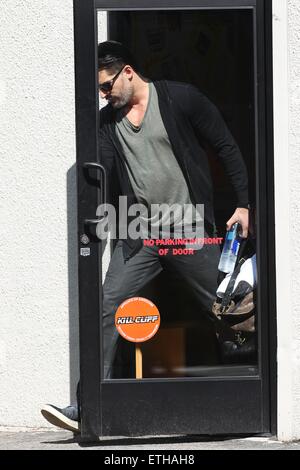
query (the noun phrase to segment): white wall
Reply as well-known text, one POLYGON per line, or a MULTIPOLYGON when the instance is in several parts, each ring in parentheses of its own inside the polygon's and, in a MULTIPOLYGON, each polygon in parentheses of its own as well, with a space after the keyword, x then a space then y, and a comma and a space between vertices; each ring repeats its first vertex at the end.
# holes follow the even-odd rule
POLYGON ((273 0, 273 64, 274 86, 274 167, 275 189, 276 271, 277 285, 281 287, 276 291, 277 303, 277 315, 278 349, 277 357, 278 365, 278 434, 281 439, 292 439, 292 427, 293 416, 292 412, 293 404, 292 393, 293 373, 291 361, 292 353, 291 345, 292 329, 291 271, 291 253, 290 246, 287 242, 290 238, 290 197, 289 144, 289 111, 288 107, 289 97, 288 83, 289 79, 288 72, 288 14, 287 3, 280 0, 273 0))
POLYGON ((300 438, 300 326, 299 296, 300 290, 300 187, 300 75, 300 4, 299 0, 288 0, 288 30, 289 52, 288 58, 289 62, 289 158, 290 180, 290 240, 292 253, 291 274, 292 320, 292 332, 293 336, 290 340, 292 345, 291 357, 293 381, 292 386, 293 407, 292 408, 292 438, 300 438))
POLYGON ((73 386, 78 377, 77 276, 75 259, 76 251, 76 200, 74 163, 75 159, 74 58, 73 31, 73 0, 1 0, 0 50, 0 151, 1 167, 0 210, 1 218, 0 293, 1 297, 0 334, 0 426, 43 426, 47 424, 40 415, 39 406, 45 402, 68 404, 70 400, 70 380, 73 386))
POLYGON ((300 413, 299 409, 300 389, 300 321, 298 307, 300 280, 300 249, 298 241, 300 234, 299 224, 300 220, 299 202, 300 198, 300 163, 299 159, 300 141, 300 85, 299 81, 300 75, 300 5, 298 0, 273 0, 273 51, 274 73, 274 95, 275 191, 276 243, 277 310, 278 354, 278 437, 283 440, 300 439, 300 413))

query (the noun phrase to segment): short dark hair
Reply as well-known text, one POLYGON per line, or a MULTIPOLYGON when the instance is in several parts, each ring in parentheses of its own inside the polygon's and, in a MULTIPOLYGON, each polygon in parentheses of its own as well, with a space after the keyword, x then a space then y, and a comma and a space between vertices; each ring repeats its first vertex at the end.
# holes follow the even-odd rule
POLYGON ((121 43, 116 41, 111 40, 103 42, 98 45, 98 70, 109 69, 113 71, 111 72, 116 72, 121 69, 122 66, 126 65, 130 65, 137 71, 137 66, 136 61, 131 52, 128 48, 121 43))

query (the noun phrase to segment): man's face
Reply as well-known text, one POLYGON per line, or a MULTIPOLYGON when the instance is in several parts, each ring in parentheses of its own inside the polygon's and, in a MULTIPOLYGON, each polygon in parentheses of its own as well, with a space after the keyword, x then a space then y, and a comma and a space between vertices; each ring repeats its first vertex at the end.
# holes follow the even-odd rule
POLYGON ((128 104, 131 99, 133 95, 133 89, 132 84, 130 79, 132 76, 132 70, 130 66, 125 66, 123 70, 122 69, 115 71, 108 69, 104 69, 99 71, 98 75, 99 85, 101 85, 114 79, 115 77, 117 78, 111 83, 112 87, 109 91, 100 90, 101 97, 107 100, 115 109, 119 109, 123 107, 128 104), (120 74, 116 77, 117 73, 121 70, 120 74))

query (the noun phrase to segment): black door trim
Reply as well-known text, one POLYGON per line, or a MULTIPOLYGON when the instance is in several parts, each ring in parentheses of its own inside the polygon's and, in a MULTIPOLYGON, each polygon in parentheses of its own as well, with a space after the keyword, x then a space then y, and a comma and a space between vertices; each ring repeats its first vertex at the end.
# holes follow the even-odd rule
POLYGON ((187 10, 188 9, 225 9, 232 8, 236 9, 256 7, 256 0, 242 0, 238 1, 230 0, 169 0, 162 2, 159 0, 151 0, 151 6, 149 1, 145 0, 122 0, 120 3, 120 0, 95 0, 95 8, 97 9, 109 11, 117 10, 121 11, 130 10, 138 10, 181 9, 187 10))

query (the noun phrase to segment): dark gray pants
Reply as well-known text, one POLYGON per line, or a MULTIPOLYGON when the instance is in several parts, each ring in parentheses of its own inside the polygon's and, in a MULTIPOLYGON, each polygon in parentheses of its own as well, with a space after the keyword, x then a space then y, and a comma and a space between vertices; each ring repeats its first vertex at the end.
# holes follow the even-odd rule
POLYGON ((174 256, 170 253, 164 257, 158 254, 159 247, 149 247, 143 246, 141 250, 126 262, 123 257, 122 240, 116 244, 103 287, 103 334, 104 378, 110 378, 112 373, 112 366, 116 351, 118 336, 114 321, 117 307, 125 300, 134 296, 150 281, 164 269, 174 274, 191 287, 201 308, 206 311, 210 311, 216 294, 218 270, 217 268, 220 256, 220 248, 216 245, 204 245, 202 249, 197 251, 192 255, 180 255, 174 256))

